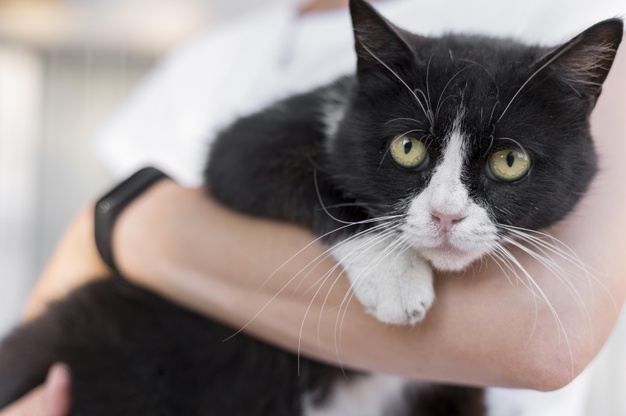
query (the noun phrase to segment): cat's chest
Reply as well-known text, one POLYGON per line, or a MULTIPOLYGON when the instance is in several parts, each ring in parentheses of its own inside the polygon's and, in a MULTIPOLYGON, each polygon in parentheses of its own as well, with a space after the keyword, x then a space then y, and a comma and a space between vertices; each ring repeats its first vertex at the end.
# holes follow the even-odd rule
POLYGON ((309 397, 304 398, 303 416, 386 416, 403 415, 406 411, 406 388, 418 388, 415 382, 410 382, 403 378, 397 376, 383 375, 368 375, 356 378, 336 380, 329 398, 320 405, 314 405, 309 397))

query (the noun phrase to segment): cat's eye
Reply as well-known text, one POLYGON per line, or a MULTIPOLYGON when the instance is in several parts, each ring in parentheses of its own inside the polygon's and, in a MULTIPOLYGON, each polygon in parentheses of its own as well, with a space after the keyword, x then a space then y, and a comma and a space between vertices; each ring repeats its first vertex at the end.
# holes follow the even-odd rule
POLYGON ((494 179, 506 182, 512 182, 523 178, 529 171, 531 164, 530 157, 524 151, 516 149, 507 149, 498 151, 492 154, 488 161, 488 169, 494 179))
POLYGON ((405 168, 415 168, 423 164, 428 159, 428 153, 425 145, 420 140, 404 135, 393 136, 390 146, 390 152, 396 163, 405 168))

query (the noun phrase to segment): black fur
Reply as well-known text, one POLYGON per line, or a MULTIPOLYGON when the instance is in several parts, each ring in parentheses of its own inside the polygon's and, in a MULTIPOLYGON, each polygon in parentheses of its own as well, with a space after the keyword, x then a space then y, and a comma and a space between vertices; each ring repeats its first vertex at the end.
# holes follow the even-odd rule
MULTIPOLYGON (((435 39, 410 34, 388 23, 362 0, 351 0, 358 63, 357 74, 311 92, 286 99, 257 114, 242 118, 222 133, 213 148, 206 176, 209 191, 221 202, 243 213, 299 223, 322 234, 343 226, 342 221, 358 221, 403 210, 401 202, 421 191, 439 160, 459 108, 465 108, 462 129, 471 138, 463 177, 474 199, 489 208, 495 222, 537 229, 562 219, 583 194, 595 172, 597 163, 587 122, 621 39, 622 22, 615 19, 600 23, 559 48, 528 47, 510 40, 450 35, 435 39), (513 139, 533 157, 531 173, 515 184, 501 184, 485 174, 487 155, 512 144, 507 139, 513 139), (428 146, 431 161, 421 170, 402 169, 386 154, 390 137, 415 128, 428 146), (345 114, 330 138, 323 120, 329 104, 345 114), (432 116, 417 107, 412 90, 423 93, 424 103, 432 106, 432 116)), ((303 358, 298 358, 241 334, 224 343, 234 330, 182 309, 117 277, 87 285, 53 306, 39 319, 18 329, 0 346, 0 409, 42 382, 50 365, 61 360, 70 366, 73 379, 73 411, 75 415, 300 415, 303 396, 322 406, 332 394, 335 379, 343 376, 338 369, 303 358)), ((424 390, 408 387, 405 405, 398 407, 397 415, 443 416, 484 414, 481 389, 439 386, 424 390)), ((332 237, 338 240, 357 231, 349 226, 332 237)), ((351 373, 348 377, 357 380, 364 375, 351 373)))
POLYGON ((3 344, 0 356, 0 408, 4 407, 43 381, 51 363, 62 361, 70 366, 72 374, 73 415, 104 416, 133 416, 230 415, 244 416, 263 415, 290 416, 300 414, 303 393, 317 393, 316 401, 323 403, 331 380, 341 375, 340 370, 301 358, 298 371, 298 357, 246 336, 236 336, 224 341, 235 332, 231 329, 178 307, 151 293, 129 284, 119 277, 90 284, 76 291, 65 301, 52 305, 45 315, 28 325, 15 331, 3 344))

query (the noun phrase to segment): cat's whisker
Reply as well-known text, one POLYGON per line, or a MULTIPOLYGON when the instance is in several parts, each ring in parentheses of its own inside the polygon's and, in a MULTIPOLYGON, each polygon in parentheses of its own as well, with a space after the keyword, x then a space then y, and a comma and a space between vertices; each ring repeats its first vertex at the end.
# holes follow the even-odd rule
MULTIPOLYGON (((403 245, 405 245, 404 249, 399 250, 395 257, 388 265, 388 269, 390 269, 400 256, 404 254, 408 250, 412 248, 411 244, 409 242, 411 238, 403 233, 399 239, 392 243, 393 247, 390 247, 390 253, 403 245)), ((351 290, 350 296, 347 301, 345 305, 340 324, 339 329, 339 344, 341 341, 341 335, 343 332, 343 324, 344 324, 348 308, 351 301, 355 297, 356 290, 351 290)), ((374 267, 381 263, 380 262, 384 260, 387 255, 386 253, 374 266, 374 267)), ((338 312, 341 313, 341 304, 338 312)), ((335 333, 337 330, 335 328, 335 333)), ((342 303, 343 306, 343 300, 342 303)))
POLYGON ((426 110, 426 109, 417 95, 400 76, 383 61, 375 54, 366 45, 362 43, 362 47, 377 61, 384 67, 400 82, 401 82, 412 95, 418 104, 431 125, 434 125, 433 121, 426 110))
POLYGON ((513 96, 505 108, 496 122, 497 123, 501 120, 515 100, 522 91, 531 80, 538 74, 554 62, 573 47, 575 46, 575 43, 571 43, 563 48, 562 50, 557 53, 550 59, 534 72, 530 76, 522 85, 513 96))
MULTIPOLYGON (((504 236, 504 241, 520 249, 529 255, 541 264, 556 277, 558 278, 575 300, 581 310, 583 311, 589 322, 591 318, 587 307, 582 297, 574 285, 569 279, 574 277, 573 273, 556 262, 551 257, 544 249, 545 248, 558 255, 562 256, 559 252, 555 251, 552 246, 539 239, 533 240, 530 236, 515 230, 510 230, 517 237, 531 245, 531 246, 542 253, 540 254, 510 238, 504 236)), ((584 269, 584 264, 574 264, 577 266, 584 269)))
POLYGON ((390 208, 390 205, 384 204, 373 203, 357 202, 348 202, 346 203, 342 203, 331 205, 327 205, 326 207, 327 209, 331 208, 352 207, 371 207, 386 208, 390 208))
MULTIPOLYGON (((491 252, 487 252, 487 256, 493 260, 493 261, 503 273, 507 280, 511 285, 514 289, 516 287, 508 273, 505 269, 500 263, 500 262, 504 263, 503 259, 500 256, 496 251, 489 251, 491 252)), ((510 266, 507 267, 510 269, 510 266)))
MULTIPOLYGON (((439 96, 438 101, 435 112, 435 119, 437 119, 441 107, 445 101, 445 98, 442 102, 442 98, 444 94, 448 87, 455 78, 467 69, 473 66, 473 64, 471 64, 461 69, 454 74, 446 84, 443 89, 439 96)), ((446 99, 452 96, 448 95, 446 99)))
MULTIPOLYGON (((298 359, 300 353, 302 333, 304 329, 304 324, 309 311, 328 277, 330 277, 338 267, 343 266, 345 270, 362 255, 366 253, 365 248, 374 245, 395 233, 399 224, 391 228, 372 238, 365 241, 357 246, 341 259, 339 259, 336 265, 323 275, 324 281, 318 288, 307 308, 300 328, 298 346, 298 359), (355 252, 358 255, 349 261, 346 265, 345 260, 351 257, 355 252)), ((327 293, 320 309, 320 315, 318 319, 318 342, 319 342, 321 323, 320 321, 323 313, 323 311, 332 290, 343 273, 343 272, 336 277, 327 293)), ((340 362, 340 358, 338 355, 337 357, 340 362)))
POLYGON ((317 169, 315 166, 313 176, 315 189, 317 194, 318 200, 324 212, 332 219, 338 222, 338 223, 347 224, 354 224, 354 222, 350 222, 342 220, 339 219, 334 216, 327 210, 322 197, 319 187, 317 176, 317 169))
MULTIPOLYGON (((321 283, 323 284, 323 280, 337 268, 341 266, 345 267, 349 267, 349 264, 344 264, 344 260, 350 257, 355 252, 367 247, 368 245, 372 245, 394 233, 401 224, 390 224, 386 222, 362 231, 341 241, 323 252, 301 269, 298 275, 308 268, 310 265, 319 260, 318 264, 322 261, 333 255, 333 251, 340 247, 348 244, 359 238, 372 234, 376 234, 375 236, 361 243, 341 259, 337 259, 336 263, 331 270, 326 272, 308 289, 302 293, 306 294, 314 287, 321 283), (385 229, 385 231, 380 231, 381 229, 385 229)), ((299 288, 302 282, 300 282, 295 290, 299 288)), ((311 270, 306 276, 307 276, 313 271, 311 270)), ((290 284, 291 280, 286 284, 290 284)))
POLYGON ((407 242, 408 238, 406 235, 402 234, 399 238, 395 240, 384 249, 371 259, 367 266, 352 281, 350 291, 345 294, 339 308, 334 331, 336 335, 339 329, 339 335, 338 342, 336 345, 337 352, 341 342, 341 335, 345 319, 349 305, 358 290, 358 288, 362 282, 364 273, 376 266, 386 259, 386 257, 398 248, 407 242), (338 319, 341 314, 341 323, 338 330, 337 327, 338 319))
POLYGON ((423 125, 425 124, 421 121, 417 120, 413 118, 402 117, 400 118, 396 118, 388 121, 383 125, 387 125, 393 122, 400 121, 409 121, 414 122, 421 125, 423 125))
MULTIPOLYGON (((409 249, 412 247, 409 243, 410 237, 403 233, 399 238, 390 245, 390 253, 403 245, 406 245, 403 249, 398 251, 398 252, 394 258, 389 264, 388 268, 391 268, 397 259, 409 249)), ((351 290, 350 296, 345 304, 344 311, 342 315, 341 323, 339 328, 339 332, 340 340, 341 342, 341 335, 343 332, 343 326, 346 316, 349 305, 356 293, 356 289, 357 285, 353 285, 354 290, 351 290)), ((385 259, 388 254, 386 254, 373 266, 376 267, 382 261, 385 259)), ((341 305, 340 307, 340 313, 341 311, 341 305)), ((343 306, 343 300, 342 303, 343 306)))
MULTIPOLYGON (((337 263, 322 276, 323 280, 316 291, 308 305, 302 320, 298 336, 298 348, 297 352, 298 360, 298 368, 299 370, 302 336, 306 319, 310 310, 321 290, 326 282, 341 265, 337 263)), ((325 356, 324 350, 321 344, 321 320, 323 315, 323 311, 327 300, 335 285, 344 273, 342 272, 337 275, 332 283, 320 308, 318 319, 317 334, 318 348, 325 356)), ((343 372, 343 366, 338 355, 338 364, 343 372)))
MULTIPOLYGON (((339 262, 342 263, 346 259, 350 257, 353 253, 360 250, 366 246, 373 246, 381 241, 386 239, 390 236, 396 233, 397 229, 392 229, 387 232, 383 232, 378 236, 374 237, 374 239, 367 241, 366 244, 361 245, 354 250, 346 256, 339 262)), ((390 246, 394 244, 396 241, 394 242, 381 251, 372 259, 370 261, 365 269, 355 278, 355 282, 359 280, 362 275, 366 272, 372 263, 374 261, 384 255, 386 251, 390 249, 390 246)), ((354 259, 344 267, 346 269, 359 257, 366 252, 366 250, 362 250, 355 259, 354 259)), ((354 282, 351 286, 354 287, 354 282)))
POLYGON ((494 140, 496 140, 508 141, 512 142, 520 149, 524 152, 527 152, 524 150, 524 146, 523 146, 517 141, 511 138, 505 137, 501 137, 494 140))
POLYGON ((420 93, 426 105, 426 109, 428 113, 430 121, 431 120, 432 120, 431 125, 431 129, 433 125, 434 126, 435 119, 434 118, 434 114, 431 107, 430 101, 426 94, 419 88, 412 90, 416 93, 420 93))
MULTIPOLYGON (((508 209, 504 207, 500 206, 493 206, 495 207, 491 207, 493 211, 494 209, 509 216, 513 216, 513 213, 508 209)), ((485 155, 490 151, 488 150, 485 155)), ((490 149, 492 146, 493 145, 490 145, 490 149)), ((500 226, 499 224, 496 226, 500 226)))
POLYGON ((513 255, 513 254, 501 245, 499 247, 501 253, 508 257, 518 270, 520 270, 525 277, 527 281, 536 291, 531 292, 534 298, 538 296, 546 305, 553 316, 558 329, 559 340, 562 334, 569 352, 570 362, 570 368, 573 378, 574 374, 574 359, 570 341, 565 327, 554 306, 544 291, 536 281, 530 274, 513 255))
MULTIPOLYGON (((599 286, 604 293, 608 296, 615 308, 619 308, 612 294, 600 279, 595 275, 600 272, 590 267, 580 259, 580 258, 571 248, 561 241, 546 233, 514 226, 504 225, 497 225, 540 250, 547 256, 549 255, 543 249, 547 250, 563 259, 567 262, 583 271, 584 275, 587 280, 590 290, 591 295, 593 296, 593 283, 599 286), (544 239, 552 240, 554 244, 550 243, 544 239), (560 248, 557 244, 563 246, 565 249, 560 248)), ((578 275, 568 270, 568 276, 579 281, 578 275)))
MULTIPOLYGON (((257 293, 281 270, 290 262, 313 245, 335 233, 346 229, 352 226, 372 224, 373 223, 388 221, 394 219, 404 218, 405 214, 398 214, 396 215, 383 216, 356 222, 346 224, 321 235, 313 240, 286 260, 267 277, 262 283, 257 290, 257 293)), ((383 226, 386 224, 378 224, 383 226)))
POLYGON ((506 242, 518 248, 530 256, 545 267, 547 269, 561 282, 568 292, 574 299, 578 306, 582 311, 587 319, 588 322, 591 323, 591 317, 584 301, 582 297, 574 285, 567 279, 567 271, 547 257, 542 256, 539 254, 510 238, 505 238, 506 242))
MULTIPOLYGON (((341 362, 341 358, 339 352, 341 344, 341 337, 342 329, 339 330, 339 335, 337 332, 337 319, 338 319, 345 301, 347 295, 351 292, 351 288, 344 296, 341 303, 337 309, 337 318, 335 321, 335 326, 333 332, 335 351, 336 356, 338 361, 341 362)), ((380 240, 384 240, 394 233, 396 230, 389 230, 392 232, 387 232, 382 234, 380 240)), ((363 252, 353 259, 344 268, 349 268, 351 264, 359 258, 362 254, 366 254, 364 250, 363 252)), ((330 294, 330 290, 327 294, 322 307, 323 308, 330 294)), ((349 300, 344 311, 343 317, 345 318, 345 314, 347 311, 347 307, 350 302, 349 300)), ((374 245, 380 241, 372 241, 369 245, 374 245)), ((318 319, 318 332, 321 327, 321 323, 318 319)), ((336 284, 339 277, 333 282, 333 286, 336 284)), ((318 333, 318 340, 319 338, 319 331, 318 333)), ((343 318, 342 323, 343 325, 343 318)))
MULTIPOLYGON (((516 231, 530 237, 534 234, 548 239, 553 241, 557 244, 550 246, 554 249, 561 253, 569 259, 577 264, 582 268, 589 269, 589 268, 569 246, 562 241, 551 235, 544 232, 539 231, 526 228, 503 224, 498 224, 497 226, 506 230, 511 231, 516 231), (558 244, 566 249, 567 251, 559 248, 555 245, 558 244)), ((533 237, 540 241, 545 242, 545 240, 541 240, 537 237, 533 237)))
MULTIPOLYGON (((534 248, 538 250, 541 254, 522 245, 513 239, 508 237, 503 237, 503 240, 525 251, 531 251, 527 254, 535 255, 537 260, 544 261, 546 266, 554 273, 560 276, 565 276, 571 274, 569 270, 554 261, 543 247, 550 248, 550 245, 541 245, 521 233, 511 233, 516 234, 516 238, 530 245, 534 248)), ((555 253, 561 257, 561 253, 555 253)), ((554 254, 555 250, 551 250, 554 254)))
MULTIPOLYGON (((362 231, 341 241, 328 249, 314 259, 314 261, 323 256, 315 267, 309 271, 295 289, 294 292, 298 290, 300 286, 308 276, 314 269, 320 263, 333 255, 332 251, 337 248, 342 246, 356 239, 373 233, 380 232, 381 229, 393 229, 395 230, 401 226, 400 222, 396 224, 386 222, 381 224, 380 224, 362 231)), ((325 276, 321 276, 310 288, 303 292, 303 294, 307 294, 311 288, 317 286, 325 276)), ((308 266, 308 265, 304 267, 305 270, 308 266)))
MULTIPOLYGON (((243 331, 295 280, 303 271, 310 267, 313 263, 317 262, 313 269, 322 261, 330 256, 332 253, 333 248, 347 243, 366 234, 374 232, 381 228, 389 227, 389 223, 383 223, 366 230, 364 230, 340 242, 334 246, 330 247, 311 261, 292 277, 270 299, 249 321, 233 334, 225 339, 224 342, 229 340, 243 331)), ((324 276, 332 274, 340 264, 338 262, 330 271, 324 274, 324 276)), ((390 218, 395 219, 396 216, 389 216, 386 218, 377 218, 378 221, 390 218)), ((311 303, 305 313, 304 320, 312 303, 311 303)), ((299 357, 300 346, 299 342, 298 355, 299 357)), ((302 284, 300 281, 296 289, 302 284)), ((395 230, 394 226, 391 227, 393 228, 390 232, 395 230)), ((314 296, 311 302, 313 302, 316 296, 314 296)), ((311 271, 305 275, 308 276, 311 271)), ((398 223, 395 227, 399 227, 398 223)))
MULTIPOLYGON (((333 255, 333 250, 349 243, 358 238, 374 233, 378 232, 382 229, 396 228, 400 226, 400 224, 395 224, 388 222, 385 222, 361 231, 343 240, 328 248, 323 252, 317 256, 301 269, 294 277, 297 277, 314 263, 316 263, 300 281, 293 292, 297 292, 300 287, 317 266, 322 262, 333 255)), ((323 277, 322 275, 309 289, 308 289, 302 294, 305 294, 319 283, 323 277)), ((290 280, 285 284, 288 285, 294 280, 290 280)))
POLYGON ((435 55, 431 54, 427 65, 426 76, 426 82, 427 102, 429 111, 431 115, 432 121, 431 129, 434 125, 434 121, 435 123, 436 119, 434 115, 432 107, 432 103, 430 94, 429 81, 430 68, 433 56, 435 55))
MULTIPOLYGON (((318 200, 323 211, 332 219, 342 224, 349 225, 360 225, 366 223, 371 222, 371 220, 353 221, 345 221, 337 218, 330 213, 324 203, 320 190, 317 177, 317 168, 314 168, 313 176, 315 189, 317 194, 318 200)), ((398 214, 394 216, 399 218, 404 214, 398 214)))
MULTIPOLYGON (((556 246, 547 242, 546 241, 523 232, 513 229, 508 229, 509 232, 519 239, 526 242, 541 251, 544 255, 549 256, 546 250, 556 255, 577 267, 583 271, 587 277, 588 282, 590 282, 591 276, 585 264, 577 257, 572 257, 569 253, 565 252, 556 246)), ((572 274, 573 279, 577 277, 572 274)))
MULTIPOLYGON (((532 297, 535 311, 533 325, 523 348, 526 348, 532 338, 538 323, 539 312, 537 299, 539 299, 539 297, 536 293, 534 288, 520 277, 516 268, 509 258, 509 254, 505 253, 506 249, 499 242, 493 254, 505 265, 507 269, 511 271, 515 277, 515 281, 520 284, 533 295, 532 297)), ((508 274, 506 274, 508 280, 508 274)))
MULTIPOLYGON (((285 289, 307 268, 333 248, 331 247, 318 256, 288 280, 288 282, 284 284, 282 288, 277 291, 255 315, 244 325, 234 333, 225 339, 224 342, 228 341, 239 334, 249 326, 278 296, 282 294, 285 289)), ((303 249, 302 249, 287 260, 281 267, 282 267, 315 242, 319 240, 322 236, 310 243, 303 249)), ((372 220, 360 221, 359 223, 369 223, 382 220, 378 218, 372 220)), ((395 216, 389 216, 385 219, 397 218, 402 217, 402 215, 395 216)), ((275 275, 277 271, 274 271, 270 277, 275 275)), ((380 224, 380 226, 386 226, 389 224, 380 224)), ((359 235, 352 236, 356 239, 359 235)), ((352 237, 351 237, 339 243, 340 244, 352 237)), ((264 281, 264 285, 269 279, 269 278, 264 281)), ((333 233, 329 232, 323 236, 333 233)), ((355 223, 349 225, 354 225, 355 223)))

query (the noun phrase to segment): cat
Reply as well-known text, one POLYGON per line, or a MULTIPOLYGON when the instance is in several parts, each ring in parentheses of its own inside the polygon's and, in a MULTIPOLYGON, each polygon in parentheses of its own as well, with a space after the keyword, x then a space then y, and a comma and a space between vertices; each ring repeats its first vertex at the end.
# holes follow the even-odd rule
POLYGON ((352 12, 358 60, 356 77, 346 77, 316 91, 294 97, 232 125, 215 144, 206 174, 212 195, 232 208, 254 215, 295 222, 312 229, 332 246, 333 255, 343 264, 357 299, 380 321, 392 324, 414 324, 422 320, 433 301, 432 268, 458 272, 485 254, 494 251, 513 226, 539 230, 563 218, 583 194, 597 167, 586 123, 621 40, 622 24, 616 18, 599 24, 557 49, 527 47, 509 40, 452 36, 433 39, 413 35, 394 26, 366 6, 352 6, 352 12))
MULTIPOLYGON (((206 171, 207 192, 224 204, 243 213, 301 224, 322 236, 345 269, 357 297, 369 313, 387 324, 414 325, 424 318, 433 301, 432 270, 460 270, 498 247, 516 228, 542 229, 564 218, 584 193, 598 168, 588 120, 622 39, 623 25, 617 18, 601 22, 556 48, 523 45, 513 40, 461 35, 430 38, 412 34, 392 25, 363 0, 351 0, 350 9, 354 28, 357 72, 312 91, 288 98, 236 122, 221 133, 212 149, 206 171)), ((481 389, 420 383, 392 376, 349 372, 289 353, 242 334, 228 339, 234 330, 172 304, 118 276, 84 286, 51 307, 42 317, 17 329, 0 345, 0 409, 42 382, 52 362, 67 362, 72 372, 73 415, 264 415, 268 416, 483 415, 486 411, 481 389), (342 401, 342 393, 357 385, 368 400, 342 401)))

